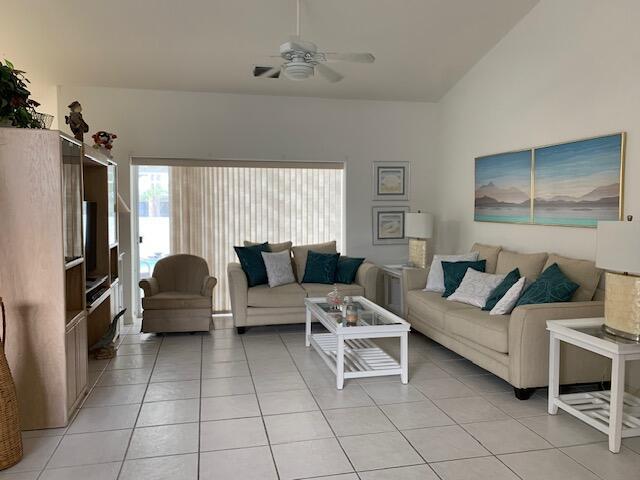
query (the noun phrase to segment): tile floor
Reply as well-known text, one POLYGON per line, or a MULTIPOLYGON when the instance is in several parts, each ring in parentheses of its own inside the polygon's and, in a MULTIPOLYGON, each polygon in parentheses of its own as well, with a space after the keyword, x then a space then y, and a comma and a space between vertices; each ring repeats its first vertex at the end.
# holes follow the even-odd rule
MULTIPOLYGON (((318 479, 351 480, 435 479, 448 480, 517 479, 532 480, 603 479, 607 480, 640 478, 640 438, 626 440, 619 456, 608 452, 605 436, 567 415, 547 416, 544 390, 525 402, 515 400, 510 385, 421 335, 410 335, 410 384, 402 385, 396 376, 347 381, 343 391, 336 391, 333 375, 314 351, 304 347, 303 326, 296 326, 253 328, 240 337, 231 328, 200 335, 140 335, 134 326, 127 328, 115 360, 90 362, 91 391, 69 428, 24 433, 25 457, 21 464, 0 473, 0 479, 29 480, 134 480, 223 480, 318 479)), ((397 355, 398 344, 385 340, 384 347, 397 355)))

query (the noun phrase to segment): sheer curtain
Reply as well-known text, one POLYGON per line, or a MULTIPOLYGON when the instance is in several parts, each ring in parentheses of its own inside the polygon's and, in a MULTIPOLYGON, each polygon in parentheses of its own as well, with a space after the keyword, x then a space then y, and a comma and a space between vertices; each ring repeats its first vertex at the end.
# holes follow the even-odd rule
POLYGON ((214 307, 216 311, 226 311, 230 309, 226 272, 227 263, 237 261, 233 246, 242 245, 245 240, 260 242, 276 242, 291 241, 296 245, 336 240, 341 251, 343 228, 343 168, 313 168, 313 164, 303 168, 282 166, 281 162, 277 166, 257 167, 216 166, 212 167, 169 166, 171 253, 189 253, 206 258, 212 275, 219 280, 214 292, 214 307))

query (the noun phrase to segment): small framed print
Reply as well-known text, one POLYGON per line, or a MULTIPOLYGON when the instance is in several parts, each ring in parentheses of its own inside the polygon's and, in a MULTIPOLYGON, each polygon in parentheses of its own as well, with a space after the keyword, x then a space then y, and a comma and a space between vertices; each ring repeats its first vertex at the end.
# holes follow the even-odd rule
POLYGON ((409 186, 410 162, 373 162, 374 174, 373 176, 374 200, 401 201, 405 201, 409 199, 409 186))
POLYGON ((387 206, 383 207, 373 207, 373 245, 407 244, 408 240, 405 234, 405 214, 409 211, 409 207, 403 206, 387 206))

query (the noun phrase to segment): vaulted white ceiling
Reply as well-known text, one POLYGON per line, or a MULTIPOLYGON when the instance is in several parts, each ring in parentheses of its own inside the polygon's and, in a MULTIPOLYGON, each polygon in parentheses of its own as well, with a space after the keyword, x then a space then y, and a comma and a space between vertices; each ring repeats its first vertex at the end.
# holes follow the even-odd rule
POLYGON ((315 42, 321 50, 343 52, 372 52, 376 57, 375 64, 333 64, 346 78, 333 84, 316 77, 299 83, 281 79, 255 79, 251 72, 253 65, 274 65, 279 61, 270 57, 295 29, 295 0, 3 0, 0 34, 0 54, 56 84, 66 84, 134 88, 388 100, 437 101, 532 8, 539 0, 302 0, 302 38, 315 42))

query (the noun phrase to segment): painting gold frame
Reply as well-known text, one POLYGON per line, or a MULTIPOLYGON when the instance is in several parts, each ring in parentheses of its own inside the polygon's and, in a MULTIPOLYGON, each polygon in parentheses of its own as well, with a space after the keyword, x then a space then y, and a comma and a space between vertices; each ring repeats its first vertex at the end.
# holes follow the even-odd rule
POLYGON ((605 134, 569 140, 563 142, 540 145, 523 149, 518 149, 479 156, 474 158, 474 178, 477 178, 477 161, 483 158, 497 155, 522 152, 527 151, 531 151, 531 169, 529 218, 529 222, 502 222, 495 220, 478 220, 474 218, 474 222, 489 223, 509 223, 523 225, 557 226, 579 228, 595 228, 594 226, 569 224, 535 222, 534 217, 536 185, 536 177, 535 173, 536 161, 536 151, 544 148, 558 146, 612 136, 620 136, 620 154, 619 187, 618 220, 623 220, 624 216, 624 193, 625 171, 626 143, 626 132, 615 132, 605 134))

